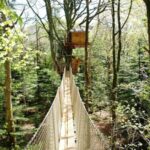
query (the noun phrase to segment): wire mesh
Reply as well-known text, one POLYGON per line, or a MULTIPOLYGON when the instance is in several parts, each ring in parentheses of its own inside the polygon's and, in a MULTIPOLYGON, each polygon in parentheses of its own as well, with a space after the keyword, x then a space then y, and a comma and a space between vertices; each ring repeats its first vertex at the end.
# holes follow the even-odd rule
POLYGON ((72 74, 72 72, 70 72, 70 77, 71 83, 70 81, 71 86, 71 90, 72 102, 73 108, 74 124, 76 129, 77 145, 77 150, 105 150, 109 148, 108 146, 108 142, 106 140, 104 136, 96 127, 93 123, 89 116, 87 111, 86 110, 84 105, 80 96, 79 90, 75 83, 74 78, 72 74))
POLYGON ((65 71, 63 77, 63 78, 60 86, 57 91, 56 97, 55 98, 52 104, 52 105, 46 115, 44 119, 40 125, 38 129, 32 138, 27 145, 25 149, 28 150, 57 150, 59 149, 60 133, 61 128, 62 110, 62 101, 64 97, 64 87, 65 75, 65 71))
MULTIPOLYGON (((108 149, 108 145, 107 142, 104 137, 94 125, 89 116, 87 112, 80 96, 78 87, 75 84, 74 77, 73 77, 71 69, 69 73, 70 83, 69 87, 70 86, 72 106, 74 122, 74 126, 76 134, 76 150, 104 150, 108 149)), ((61 135, 61 128, 62 116, 63 110, 62 112, 63 105, 63 101, 65 94, 64 94, 65 84, 66 75, 66 71, 64 71, 63 80, 62 78, 61 86, 58 88, 56 96, 51 107, 37 131, 32 138, 28 144, 26 148, 26 150, 59 150, 59 144, 61 135)))

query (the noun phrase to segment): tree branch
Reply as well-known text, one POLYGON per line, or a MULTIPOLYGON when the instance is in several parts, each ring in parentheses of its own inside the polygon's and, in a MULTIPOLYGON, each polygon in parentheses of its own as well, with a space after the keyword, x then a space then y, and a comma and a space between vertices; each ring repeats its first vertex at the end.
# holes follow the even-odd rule
MULTIPOLYGON (((130 3, 129 11, 126 19, 122 25, 120 30, 122 30, 126 24, 128 20, 131 13, 132 8, 133 0, 131 0, 130 3)), ((119 32, 119 29, 115 34, 116 36, 119 32)))
POLYGON ((28 4, 28 5, 31 9, 33 12, 37 17, 45 30, 49 35, 49 31, 46 27, 46 26, 42 20, 38 13, 35 13, 37 12, 33 9, 33 5, 32 7, 29 1, 30 0, 26 0, 28 4))

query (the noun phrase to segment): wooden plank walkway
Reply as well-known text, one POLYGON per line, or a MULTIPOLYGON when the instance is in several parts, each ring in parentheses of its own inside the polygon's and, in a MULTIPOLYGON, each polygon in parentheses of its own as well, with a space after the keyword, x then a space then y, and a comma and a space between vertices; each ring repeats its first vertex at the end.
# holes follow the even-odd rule
POLYGON ((65 86, 66 84, 65 89, 65 95, 63 103, 63 108, 62 113, 63 111, 62 121, 61 134, 60 141, 59 150, 75 150, 76 148, 75 138, 76 138, 74 131, 73 120, 72 104, 71 102, 70 85, 69 75, 67 74, 66 73, 65 86))

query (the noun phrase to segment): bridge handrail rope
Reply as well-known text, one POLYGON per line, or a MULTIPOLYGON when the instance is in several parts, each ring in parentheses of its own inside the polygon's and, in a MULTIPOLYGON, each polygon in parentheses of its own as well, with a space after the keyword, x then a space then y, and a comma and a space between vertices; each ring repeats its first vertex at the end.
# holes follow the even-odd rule
MULTIPOLYGON (((76 135, 76 150, 104 150, 108 148, 108 144, 105 139, 104 137, 95 126, 91 120, 87 112, 80 96, 78 87, 75 84, 74 77, 73 77, 71 69, 70 69, 69 73, 70 85, 71 96, 73 115, 74 123, 74 127, 76 135)), ((48 112, 36 132, 27 145, 25 149, 28 150, 59 150, 59 144, 60 140, 62 116, 63 100, 65 95, 64 92, 65 86, 66 70, 64 70, 64 72, 60 87, 58 88, 56 96, 48 112)))
POLYGON ((108 143, 107 143, 105 138, 103 134, 97 129, 93 122, 90 118, 81 98, 79 91, 79 89, 76 85, 75 82, 73 74, 72 76, 72 71, 70 71, 71 95, 72 97, 73 113, 76 130, 77 138, 77 150, 103 150, 108 149, 108 143))
POLYGON ((66 71, 64 71, 64 72, 60 87, 58 88, 57 93, 53 102, 51 106, 44 119, 35 133, 27 145, 25 149, 28 150, 58 150, 59 148, 60 133, 62 113, 62 100, 64 97, 64 84, 66 73, 66 71))

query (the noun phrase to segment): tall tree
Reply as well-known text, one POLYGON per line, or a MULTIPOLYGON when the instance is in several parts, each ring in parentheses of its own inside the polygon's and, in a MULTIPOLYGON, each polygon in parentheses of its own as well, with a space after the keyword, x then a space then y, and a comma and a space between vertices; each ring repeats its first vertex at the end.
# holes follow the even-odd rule
POLYGON ((21 33, 14 28, 17 23, 21 21, 21 16, 18 16, 9 6, 9 4, 7 0, 3 0, 1 3, 0 8, 1 9, 0 14, 0 43, 1 47, 0 50, 1 52, 5 52, 5 54, 3 58, 4 62, 5 75, 4 88, 5 109, 6 112, 5 117, 7 137, 9 149, 13 149, 15 147, 16 143, 15 132, 14 119, 13 115, 12 96, 12 78, 11 71, 12 59, 19 55, 22 51, 21 52, 22 49, 19 44, 19 47, 17 43, 17 42, 21 40, 20 36, 18 36, 19 33, 21 33), (12 54, 13 51, 13 56, 12 54))
POLYGON ((54 36, 54 32, 53 27, 54 29, 53 13, 52 7, 51 0, 44 0, 45 4, 45 5, 47 16, 49 29, 48 27, 47 31, 50 43, 51 53, 52 59, 54 63, 56 68, 57 68, 58 72, 60 72, 60 68, 58 63, 56 59, 56 55, 54 47, 54 41, 55 37, 54 36))
POLYGON ((147 14, 147 25, 148 39, 148 46, 149 60, 150 58, 150 0, 143 0, 146 6, 147 14))
MULTIPOLYGON (((5 69, 5 76, 4 93, 5 101, 6 117, 5 116, 6 124, 6 129, 8 134, 8 138, 9 148, 15 147, 16 141, 16 139, 14 135, 13 134, 15 131, 13 115, 12 102, 12 92, 11 87, 12 89, 11 85, 12 81, 11 80, 11 66, 10 55, 9 50, 8 52, 5 48, 9 45, 5 45, 3 48, 4 51, 7 51, 7 53, 4 65, 5 69)), ((4 39, 7 39, 8 38, 8 34, 6 32, 11 28, 13 27, 8 24, 6 24, 1 30, 1 34, 0 36, 4 37, 4 39)), ((1 15, 0 21, 1 23, 5 23, 7 18, 6 19, 6 15, 2 12, 0 12, 0 17, 1 15)), ((7 6, 5 1, 4 4, 7 10, 7 6)))
POLYGON ((116 60, 116 44, 115 31, 116 27, 115 22, 115 0, 112 0, 112 38, 113 48, 112 52, 113 60, 113 78, 112 85, 111 98, 110 96, 111 100, 111 106, 112 122, 112 130, 111 145, 112 146, 111 149, 114 150, 115 148, 116 137, 115 133, 116 123, 116 108, 117 92, 117 75, 116 60))
POLYGON ((120 66, 121 57, 122 47, 122 30, 127 22, 129 18, 131 11, 132 7, 132 3, 133 1, 131 0, 130 3, 129 11, 127 17, 124 22, 125 23, 121 23, 121 0, 112 0, 111 10, 112 18, 112 41, 113 47, 112 45, 112 50, 113 64, 112 62, 113 69, 113 73, 112 86, 110 99, 111 101, 111 105, 112 123, 112 129, 111 146, 112 150, 116 149, 116 116, 117 118, 116 111, 117 100, 118 86, 118 78, 120 66), (118 29, 117 33, 116 30, 116 29, 118 29), (118 38, 115 37, 118 35, 118 38), (117 7, 114 6, 118 5, 117 6, 117 7), (117 21, 116 20, 117 17, 117 21), (117 23, 117 26, 116 24, 117 23))
POLYGON ((88 57, 89 59, 88 46, 88 42, 89 36, 88 38, 89 32, 89 15, 90 17, 89 10, 89 4, 90 4, 89 0, 86 0, 86 16, 87 14, 86 19, 86 28, 85 32, 86 30, 85 45, 85 92, 86 106, 87 110, 89 107, 89 102, 90 88, 90 83, 89 70, 88 57))
POLYGON ((46 12, 47 13, 48 27, 46 25, 43 21, 39 14, 35 11, 33 7, 28 0, 27 1, 27 2, 29 6, 36 16, 40 21, 44 29, 48 35, 50 46, 51 55, 54 65, 59 73, 60 69, 60 68, 58 63, 56 59, 56 55, 54 47, 54 38, 55 40, 53 27, 54 26, 53 17, 53 13, 51 4, 51 0, 44 0, 46 12))

